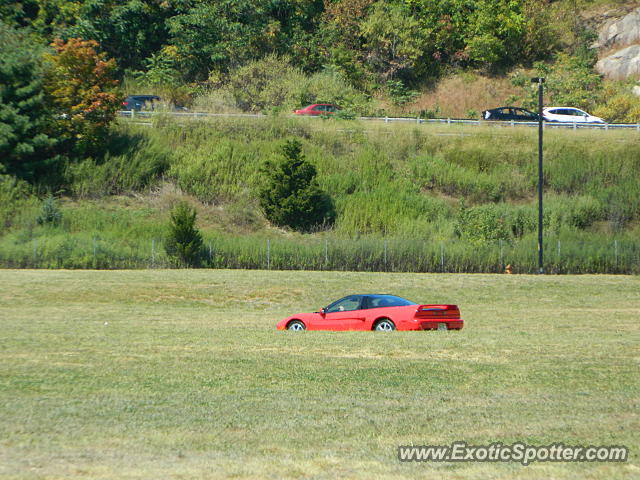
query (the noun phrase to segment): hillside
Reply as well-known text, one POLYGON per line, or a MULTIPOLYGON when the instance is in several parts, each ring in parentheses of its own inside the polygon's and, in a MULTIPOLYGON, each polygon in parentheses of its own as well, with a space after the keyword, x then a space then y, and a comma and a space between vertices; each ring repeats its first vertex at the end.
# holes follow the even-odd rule
MULTIPOLYGON (((533 272, 536 263, 535 130, 415 125, 380 125, 349 120, 361 115, 477 117, 482 109, 509 102, 529 107, 535 102, 530 76, 545 76, 545 102, 578 106, 614 122, 640 122, 640 97, 634 96, 634 79, 615 80, 597 72, 599 61, 637 37, 616 35, 618 24, 635 23, 634 2, 438 0, 404 2, 363 0, 315 1, 57 2, 32 1, 0 6, 0 70, 4 78, 0 111, 0 263, 5 266, 116 268, 177 265, 164 251, 169 211, 182 199, 196 208, 203 237, 200 265, 220 267, 494 272, 510 264, 515 272, 533 272), (312 186, 333 210, 308 234, 275 227, 294 224, 274 220, 260 202, 260 187, 268 183, 265 161, 283 159, 286 140, 298 140, 309 172, 318 172, 312 186), (125 93, 160 94, 159 113, 150 124, 116 120, 125 93), (202 122, 176 121, 160 112, 180 105, 188 111, 268 113, 255 120, 226 118, 202 122), (335 120, 290 118, 291 109, 317 100, 335 102, 343 107, 335 120)), ((545 249, 549 272, 638 272, 638 132, 560 131, 549 129, 545 138, 545 249)))
MULTIPOLYGON (((5 227, 0 242, 0 260, 4 266, 83 267, 114 268, 171 265, 163 248, 170 208, 183 198, 198 208, 198 223, 204 234, 207 265, 222 267, 316 268, 320 269, 426 271, 501 271, 508 262, 519 273, 536 269, 536 131, 493 127, 418 126, 278 117, 259 119, 229 119, 176 123, 161 117, 153 127, 124 124, 120 129, 130 150, 112 152, 105 161, 86 160, 68 168, 65 194, 60 204, 61 222, 36 222, 45 205, 34 197, 21 197, 5 185, 5 199, 15 198, 2 208, 5 227), (317 167, 319 186, 330 194, 338 214, 334 225, 310 235, 270 227, 257 203, 256 188, 263 180, 259 169, 265 160, 279 158, 283 142, 292 137, 302 141, 304 157, 317 167)), ((638 272, 640 191, 636 180, 640 174, 640 147, 636 132, 547 130, 545 145, 545 226, 548 269, 559 272, 638 272)))

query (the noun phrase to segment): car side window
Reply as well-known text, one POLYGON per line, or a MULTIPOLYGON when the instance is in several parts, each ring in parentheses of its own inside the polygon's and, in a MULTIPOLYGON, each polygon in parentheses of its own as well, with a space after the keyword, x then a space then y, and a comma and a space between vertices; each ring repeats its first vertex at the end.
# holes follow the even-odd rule
POLYGON ((337 312, 358 310, 360 308, 361 298, 360 296, 350 296, 339 300, 330 305, 326 309, 326 313, 333 313, 337 312))
POLYGON ((377 297, 373 297, 375 298, 371 298, 370 301, 371 308, 379 308, 385 306, 385 302, 383 298, 377 297))

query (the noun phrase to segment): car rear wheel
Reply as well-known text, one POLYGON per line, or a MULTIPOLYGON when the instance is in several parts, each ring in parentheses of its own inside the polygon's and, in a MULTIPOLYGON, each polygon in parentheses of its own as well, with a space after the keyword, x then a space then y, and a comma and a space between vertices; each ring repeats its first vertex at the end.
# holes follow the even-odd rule
POLYGON ((306 330, 306 326, 300 321, 296 320, 291 322, 287 325, 287 330, 296 331, 302 331, 306 330))
POLYGON ((374 331, 380 331, 387 332, 394 331, 396 328, 394 324, 391 320, 387 319, 383 319, 376 322, 376 323, 373 328, 374 331))

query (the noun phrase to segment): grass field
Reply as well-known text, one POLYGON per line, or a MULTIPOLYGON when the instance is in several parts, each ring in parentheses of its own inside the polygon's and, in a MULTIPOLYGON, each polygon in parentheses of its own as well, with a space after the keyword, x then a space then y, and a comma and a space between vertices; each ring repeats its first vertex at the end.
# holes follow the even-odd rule
POLYGON ((601 276, 452 275, 218 270, 66 271, 1 270, 0 275, 0 473, 1 479, 114 478, 253 478, 332 479, 336 478, 559 479, 639 479, 639 355, 640 277, 601 276), (348 292, 391 292, 422 302, 458 302, 466 322, 464 331, 379 334, 368 332, 277 332, 274 323, 290 313, 315 309, 348 292), (629 462, 621 464, 539 463, 532 465, 481 463, 399 463, 397 445, 447 444, 458 439, 473 444, 522 441, 540 446, 559 441, 567 445, 627 445, 631 450, 629 462))

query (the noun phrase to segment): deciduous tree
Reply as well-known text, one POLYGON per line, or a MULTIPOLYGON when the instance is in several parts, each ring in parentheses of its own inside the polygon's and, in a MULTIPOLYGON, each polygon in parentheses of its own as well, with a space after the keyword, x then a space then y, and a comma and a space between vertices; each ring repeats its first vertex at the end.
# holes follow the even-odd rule
POLYGON ((53 52, 45 56, 48 66, 45 85, 45 89, 50 107, 56 119, 55 130, 61 141, 66 153, 76 156, 90 155, 101 148, 100 141, 107 135, 109 126, 115 117, 121 101, 121 97, 117 89, 118 81, 113 77, 116 66, 114 59, 106 59, 106 55, 97 51, 98 44, 94 41, 73 38, 66 41, 57 38, 51 45, 53 52))

